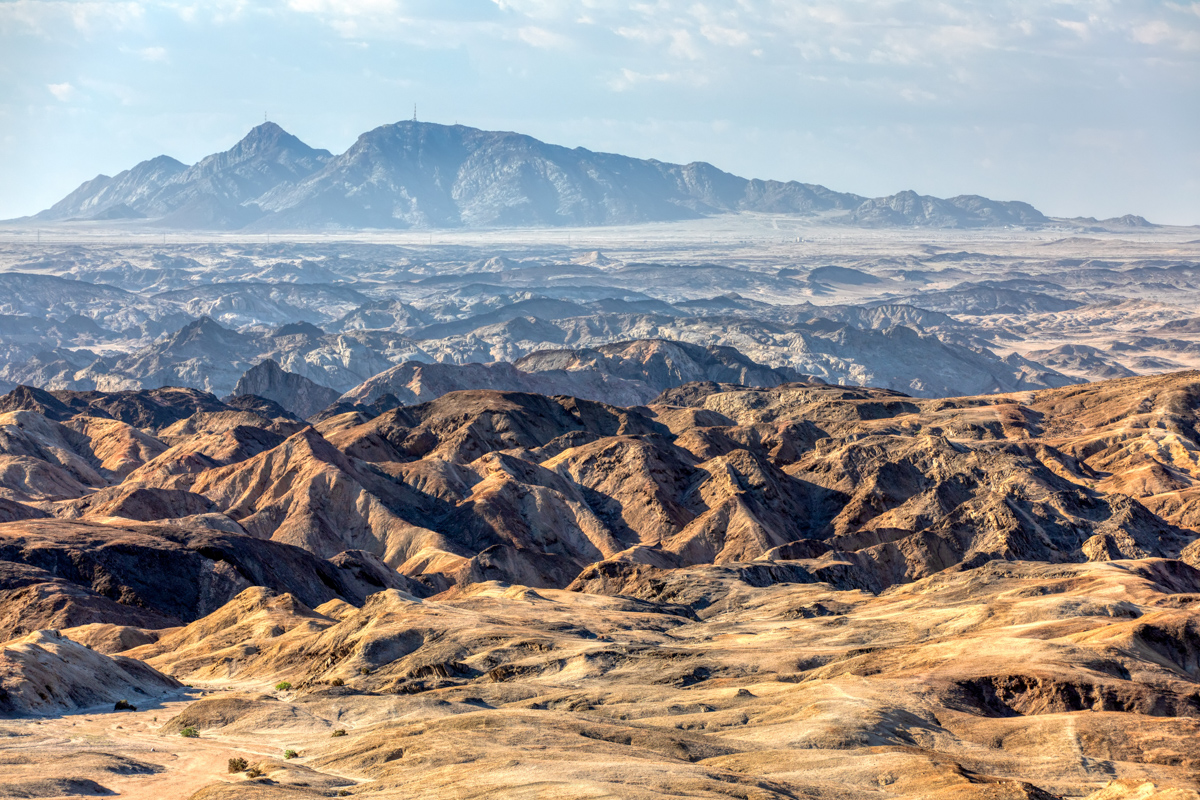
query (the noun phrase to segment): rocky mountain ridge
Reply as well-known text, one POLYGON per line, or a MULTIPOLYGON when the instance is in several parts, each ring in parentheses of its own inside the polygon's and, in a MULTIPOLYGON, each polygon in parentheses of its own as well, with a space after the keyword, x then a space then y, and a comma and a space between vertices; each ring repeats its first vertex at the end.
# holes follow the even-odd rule
POLYGON ((369 130, 338 157, 309 147, 274 123, 262 123, 228 151, 210 156, 189 167, 163 155, 111 177, 99 175, 32 219, 39 221, 82 219, 147 220, 158 226, 183 229, 258 230, 381 229, 538 226, 592 226, 678 220, 742 211, 809 216, 824 215, 850 225, 954 228, 1041 226, 1050 220, 1027 203, 995 201, 975 195, 940 199, 905 192, 873 200, 806 183, 738 178, 701 161, 682 165, 550 145, 521 134, 407 121, 369 130))
MULTIPOLYGON (((883 385, 924 397, 1064 385, 1072 380, 1016 354, 1000 358, 985 342, 960 333, 962 322, 900 303, 853 309, 810 305, 771 306, 733 294, 673 303, 612 298, 565 300, 526 290, 475 288, 470 298, 419 309, 405 302, 376 302, 347 283, 254 282, 234 280, 153 294, 130 292, 110 286, 28 273, 0 273, 0 287, 11 287, 15 299, 0 309, 0 377, 0 381, 57 389, 114 391, 172 385, 194 386, 223 396, 231 392, 245 371, 266 359, 317 384, 343 393, 406 362, 446 364, 442 372, 455 373, 453 366, 507 362, 546 371, 547 351, 595 350, 642 338, 672 340, 681 348, 719 345, 734 348, 765 367, 834 382, 883 385)), ((604 390, 546 386, 536 390, 563 391, 619 404, 639 403, 636 393, 604 395, 604 390)), ((631 273, 627 280, 648 280, 674 272, 668 266, 608 270, 631 273)), ((705 377, 696 371, 691 379, 745 382, 728 376, 705 377)), ((785 277, 770 280, 781 289, 796 283, 785 277)), ((645 399, 668 387, 656 386, 645 399)), ((544 272, 535 266, 517 272, 544 272)))
POLYGON ((1001 558, 1058 562, 1187 554, 1197 519, 1193 454, 1200 443, 1195 372, 1009 395, 930 401, 885 391, 791 383, 754 389, 711 381, 686 385, 633 409, 567 397, 507 391, 452 391, 415 406, 331 406, 312 427, 267 400, 246 395, 227 404, 196 390, 174 389, 114 394, 19 390, 0 399, 5 466, 0 491, 12 518, 176 517, 304 547, 327 559, 344 550, 365 550, 435 591, 488 576, 532 586, 566 586, 599 570, 609 581, 629 570, 800 557, 811 577, 878 590, 954 566, 1001 558))

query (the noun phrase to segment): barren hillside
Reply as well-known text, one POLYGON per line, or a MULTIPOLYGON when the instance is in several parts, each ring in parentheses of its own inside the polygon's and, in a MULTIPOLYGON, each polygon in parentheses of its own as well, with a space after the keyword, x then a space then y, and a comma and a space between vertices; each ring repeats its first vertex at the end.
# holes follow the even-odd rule
POLYGON ((1186 798, 1197 785, 1198 670, 1200 374, 1191 372, 1002 395, 926 400, 889 391, 797 383, 754 389, 711 381, 685 384, 635 408, 522 392, 460 391, 386 411, 331 409, 312 425, 249 395, 232 406, 196 390, 89 393, 20 389, 1 399, 0 619, 6 640, 0 682, 11 745, 0 745, 9 796, 57 796, 96 786, 131 797, 259 798, 364 797, 1000 797, 1150 797, 1147 782, 1186 798), (247 770, 226 771, 228 758, 245 758, 247 770), (124 699, 139 711, 101 712, 124 699))

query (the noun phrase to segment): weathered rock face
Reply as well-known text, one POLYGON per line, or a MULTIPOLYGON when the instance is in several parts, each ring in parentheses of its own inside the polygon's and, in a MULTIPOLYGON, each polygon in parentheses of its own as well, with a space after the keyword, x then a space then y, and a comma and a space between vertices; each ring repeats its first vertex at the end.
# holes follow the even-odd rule
POLYGON ((250 395, 264 398, 277 403, 285 409, 301 418, 307 418, 338 400, 339 392, 319 384, 301 375, 285 371, 274 360, 266 359, 244 373, 233 389, 233 396, 250 395))

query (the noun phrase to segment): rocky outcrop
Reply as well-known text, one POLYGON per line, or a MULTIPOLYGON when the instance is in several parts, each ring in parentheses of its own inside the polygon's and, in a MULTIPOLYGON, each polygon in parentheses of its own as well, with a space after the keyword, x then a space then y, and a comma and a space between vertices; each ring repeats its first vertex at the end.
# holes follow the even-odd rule
POLYGON ((660 393, 689 382, 704 381, 770 388, 788 382, 804 381, 808 378, 789 368, 775 369, 755 362, 732 347, 712 346, 704 347, 684 342, 657 340, 639 340, 581 349, 540 351, 521 358, 514 364, 518 369, 535 372, 567 371, 576 372, 591 370, 627 380, 640 382, 660 393))
POLYGON ((283 370, 274 360, 266 359, 244 373, 233 389, 232 396, 250 395, 264 398, 273 401, 302 419, 309 417, 337 400, 340 394, 336 391, 318 384, 300 375, 283 370))
POLYGON ((568 395, 620 405, 638 405, 648 401, 657 393, 641 381, 623 379, 594 369, 533 371, 528 372, 513 364, 501 362, 482 364, 430 364, 408 362, 382 372, 354 388, 341 397, 342 402, 354 405, 370 404, 385 395, 393 395, 401 404, 412 405, 432 400, 449 392, 471 390, 483 390, 561 395, 568 395))

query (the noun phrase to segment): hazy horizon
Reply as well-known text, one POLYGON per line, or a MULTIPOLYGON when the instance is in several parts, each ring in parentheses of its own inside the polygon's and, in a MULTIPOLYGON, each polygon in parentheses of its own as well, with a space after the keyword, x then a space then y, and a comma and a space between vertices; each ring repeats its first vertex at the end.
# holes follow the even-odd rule
POLYGON ((705 161, 742 177, 801 181, 873 197, 911 189, 936 196, 971 194, 1030 202, 1048 215, 1109 217, 1133 212, 1159 223, 1200 224, 1200 103, 1200 3, 1051 3, 1032 10, 1020 4, 846 3, 659 3, 620 8, 595 2, 431 2, 304 0, 280 3, 221 2, 190 6, 169 3, 12 0, 0 4, 0 65, 0 219, 36 213, 99 173, 111 175, 161 153, 189 163, 232 146, 266 115, 311 146, 341 153, 364 131, 411 117, 414 102, 420 120, 515 131, 555 144, 673 162, 705 161))

